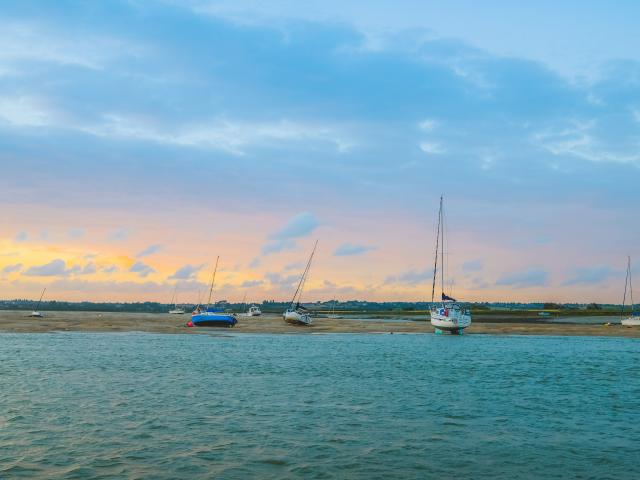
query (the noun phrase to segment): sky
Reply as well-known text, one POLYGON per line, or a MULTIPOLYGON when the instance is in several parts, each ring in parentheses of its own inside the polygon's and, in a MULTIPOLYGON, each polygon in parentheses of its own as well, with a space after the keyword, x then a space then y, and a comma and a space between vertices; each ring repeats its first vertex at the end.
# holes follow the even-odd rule
POLYGON ((37 298, 45 286, 49 300, 169 301, 177 288, 179 302, 194 302, 206 293, 217 255, 221 259, 213 298, 235 301, 289 300, 315 240, 320 242, 303 299, 320 300, 430 301, 439 197, 445 195, 445 290, 467 301, 621 302, 628 254, 640 262, 640 34, 640 3, 628 1, 541 1, 527 6, 505 1, 315 1, 106 0, 100 2, 15 0, 0 4, 0 298, 37 298))

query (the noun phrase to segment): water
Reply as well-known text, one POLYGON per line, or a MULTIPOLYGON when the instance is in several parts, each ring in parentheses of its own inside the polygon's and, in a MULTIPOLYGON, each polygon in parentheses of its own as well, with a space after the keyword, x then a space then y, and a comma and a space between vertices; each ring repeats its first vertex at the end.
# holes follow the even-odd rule
POLYGON ((0 334, 0 478, 319 478, 582 478, 640 478, 640 342, 631 339, 562 337, 390 335, 181 335, 59 333, 55 334, 0 334))

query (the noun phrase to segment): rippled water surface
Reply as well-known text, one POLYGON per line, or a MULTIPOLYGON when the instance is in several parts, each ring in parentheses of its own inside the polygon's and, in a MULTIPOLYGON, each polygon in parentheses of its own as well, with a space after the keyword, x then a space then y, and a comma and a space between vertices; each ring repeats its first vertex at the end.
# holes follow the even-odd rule
POLYGON ((0 478, 258 478, 440 478, 640 478, 640 342, 632 339, 588 338, 401 335, 241 335, 235 336, 59 333, 55 334, 0 334, 0 478))

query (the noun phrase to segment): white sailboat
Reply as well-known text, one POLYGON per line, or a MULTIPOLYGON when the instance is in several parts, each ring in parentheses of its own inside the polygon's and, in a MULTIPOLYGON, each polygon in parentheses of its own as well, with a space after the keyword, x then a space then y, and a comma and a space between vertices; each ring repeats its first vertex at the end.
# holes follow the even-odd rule
POLYGON ((184 314, 185 310, 182 308, 178 307, 177 302, 177 284, 174 289, 174 292, 172 298, 171 303, 175 304, 174 305, 173 309, 169 310, 168 314, 184 314))
POLYGON ((326 314, 326 318, 333 319, 340 319, 344 318, 342 316, 335 313, 335 308, 338 302, 337 299, 334 299, 332 306, 331 313, 327 315, 326 314))
POLYGON ((628 256, 628 261, 627 272, 625 282, 625 287, 622 306, 621 314, 624 314, 624 309, 626 301, 627 291, 627 286, 630 294, 631 312, 630 317, 621 320, 621 324, 628 327, 635 326, 640 326, 640 313, 634 311, 634 303, 632 286, 631 271, 631 260, 628 256))
POLYGON ((305 268, 293 297, 290 307, 283 313, 283 318, 285 322, 300 325, 312 325, 312 320, 306 308, 301 305, 301 298, 313 258, 317 247, 318 241, 316 240, 314 247, 305 268))
POLYGON ((39 306, 46 290, 46 286, 42 292, 39 300, 36 306, 36 307, 29 316, 30 317, 42 318, 43 314, 39 311, 39 306))
POLYGON ((466 327, 471 325, 471 315, 470 311, 449 295, 445 294, 444 283, 444 227, 443 198, 441 195, 440 203, 436 241, 434 268, 430 314, 431 323, 435 330, 436 334, 440 334, 444 332, 461 335, 466 327), (441 302, 435 302, 435 291, 439 256, 440 258, 441 298, 441 302))

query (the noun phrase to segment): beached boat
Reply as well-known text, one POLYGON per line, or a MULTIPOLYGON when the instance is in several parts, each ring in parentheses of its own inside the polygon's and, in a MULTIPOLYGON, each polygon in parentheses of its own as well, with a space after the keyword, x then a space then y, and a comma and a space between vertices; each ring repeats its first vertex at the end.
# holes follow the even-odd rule
POLYGON ((174 307, 168 311, 169 314, 184 314, 186 311, 182 308, 178 307, 177 302, 177 286, 176 284, 172 298, 171 303, 174 304, 174 307))
POLYGON ((627 295, 627 291, 629 291, 630 296, 631 312, 630 317, 621 319, 621 325, 629 327, 636 326, 640 326, 640 312, 634 312, 634 303, 632 286, 631 271, 631 260, 628 256, 628 261, 623 300, 622 306, 621 315, 624 316, 624 310, 626 302, 627 295))
POLYGON ((312 319, 305 307, 301 305, 301 298, 315 252, 317 248, 318 241, 316 241, 313 249, 307 263, 299 282, 296 290, 292 299, 290 307, 283 313, 283 320, 288 323, 298 325, 303 325, 307 326, 312 324, 312 319))
POLYGON ((466 327, 471 325, 471 314, 469 310, 455 299, 445 293, 444 273, 444 227, 443 198, 441 195, 440 202, 433 275, 432 294, 431 298, 430 317, 431 322, 437 335, 446 332, 453 334, 461 335, 466 327), (440 302, 435 302, 435 290, 439 258, 440 260, 441 298, 440 302))
POLYGON ((211 307, 211 299, 215 281, 219 258, 218 255, 214 269, 207 305, 203 309, 199 304, 193 311, 190 324, 194 326, 221 327, 234 327, 237 323, 237 319, 234 313, 226 313, 223 309, 211 307))
POLYGON ((341 319, 344 317, 335 313, 335 309, 336 305, 338 302, 337 300, 334 300, 332 305, 332 309, 330 314, 327 314, 325 318, 332 319, 341 319))
POLYGON ((262 313, 259 307, 255 305, 251 305, 246 314, 246 315, 251 317, 254 316, 261 316, 262 313))
POLYGON ((39 300, 36 306, 36 307, 28 317, 43 318, 43 314, 39 311, 39 306, 41 303, 43 297, 46 290, 46 286, 42 292, 39 300))

